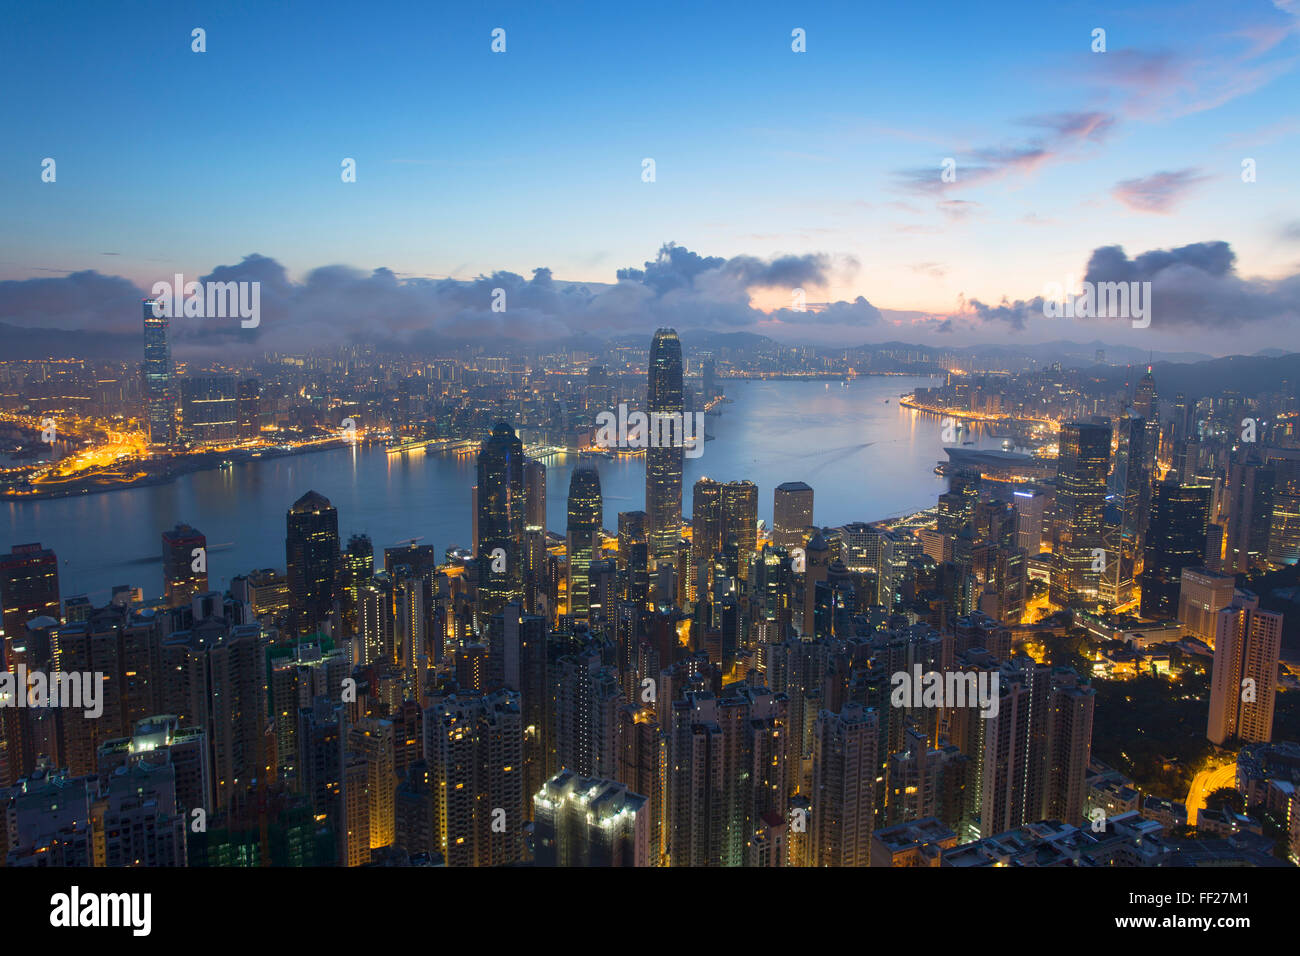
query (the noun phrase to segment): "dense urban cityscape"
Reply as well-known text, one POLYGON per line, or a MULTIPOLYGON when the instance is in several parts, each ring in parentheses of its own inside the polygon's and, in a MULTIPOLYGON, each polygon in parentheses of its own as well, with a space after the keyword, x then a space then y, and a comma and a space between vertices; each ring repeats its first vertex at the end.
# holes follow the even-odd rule
POLYGON ((386 456, 473 456, 470 547, 387 542, 340 534, 340 511, 312 487, 284 506, 284 550, 210 588, 206 531, 183 520, 159 529, 160 566, 97 602, 61 587, 59 555, 38 541, 14 542, 0 564, 8 706, 0 711, 6 865, 291 866, 448 865, 805 866, 1286 865, 1300 861, 1300 685, 1293 670, 1300 594, 1300 408, 1291 382, 1296 356, 1265 363, 1249 395, 1202 377, 1203 393, 1163 395, 1153 368, 1048 365, 1031 371, 967 371, 924 349, 868 355, 782 348, 746 338, 695 351, 664 327, 647 344, 529 356, 484 354, 423 360, 367 352, 266 357, 252 368, 183 368, 170 357, 167 322, 151 298, 143 303, 141 372, 77 360, 0 364, 13 451, 6 491, 15 499, 159 479, 186 467, 256 467, 255 457, 382 442, 386 456), (934 373, 898 401, 897 415, 927 420, 944 438, 946 491, 915 515, 818 525, 815 489, 798 475, 765 490, 749 480, 683 482, 683 462, 728 425, 728 394, 751 377, 815 375, 836 386, 901 371, 934 373), (624 455, 644 458, 644 507, 615 512, 603 504, 599 463, 624 455), (1002 447, 978 448, 964 436, 979 421, 1000 429, 1002 447), (547 481, 548 462, 576 458, 566 489, 547 481), (1160 707, 1178 710, 1177 739, 1156 732, 1160 707), (565 526, 547 527, 547 497, 563 495, 565 526), (1132 733, 1155 735, 1158 748, 1135 753, 1132 733), (772 495, 772 522, 759 521, 759 493, 772 495), (690 419, 709 422, 694 450, 690 419))
MULTIPOLYGON (((1300 139, 1300 0, 875 5, 414 4, 65 3, 15 8, 0 36, 7 128, 0 155, 0 738, 0 880, 20 934, 167 940, 385 946, 375 932, 463 893, 513 916, 567 912, 590 879, 572 939, 671 940, 616 904, 602 872, 625 867, 741 912, 778 893, 807 914, 844 867, 889 917, 935 909, 947 933, 1008 919, 1025 933, 1282 928, 1290 884, 1300 862, 1300 182, 1291 173, 1300 139)), ((537 944, 533 919, 505 919, 502 942, 537 944)))

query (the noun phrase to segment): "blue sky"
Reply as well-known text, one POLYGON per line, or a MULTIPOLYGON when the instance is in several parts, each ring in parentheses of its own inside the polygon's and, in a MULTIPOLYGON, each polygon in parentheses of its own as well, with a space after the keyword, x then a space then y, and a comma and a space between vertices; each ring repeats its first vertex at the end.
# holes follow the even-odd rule
MULTIPOLYGON (((322 265, 457 279, 546 266, 557 279, 612 283, 616 268, 641 265, 669 240, 708 257, 824 256, 809 301, 866 300, 883 313, 965 314, 971 301, 1028 300, 1050 283, 1081 275, 1094 248, 1121 244, 1129 255, 1211 241, 1230 243, 1238 277, 1272 283, 1300 272, 1299 7, 1295 0, 1244 0, 1238 3, 764 4, 476 4, 60 3, 15 10, 0 37, 5 137, 0 142, 0 197, 7 225, 0 243, 0 274, 18 304, 21 281, 95 270, 145 287, 178 271, 197 276, 255 253, 276 259, 295 283, 322 265), (957 183, 939 183, 943 158, 956 159, 957 183), (57 183, 40 182, 42 158, 57 160, 57 183), (342 158, 357 160, 357 183, 340 182, 342 158), (807 53, 791 52, 793 27, 807 31, 807 53), (192 28, 206 29, 207 52, 191 52, 192 28), (506 53, 489 50, 494 27, 506 29, 506 53), (1256 160, 1257 182, 1241 182, 1242 159, 1256 160), (1095 27, 1106 29, 1106 53, 1090 51, 1095 27), (642 158, 655 159, 656 181, 641 182, 642 158)), ((753 305, 765 310, 788 304, 788 289, 747 287, 753 305)), ((1221 330, 1196 327, 1208 349, 1221 330)))

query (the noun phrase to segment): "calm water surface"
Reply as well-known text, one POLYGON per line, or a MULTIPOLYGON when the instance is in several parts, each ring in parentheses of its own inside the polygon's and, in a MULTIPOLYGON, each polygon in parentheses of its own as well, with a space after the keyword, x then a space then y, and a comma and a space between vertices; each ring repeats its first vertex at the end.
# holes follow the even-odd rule
MULTIPOLYGON (((470 490, 475 478, 473 455, 389 456, 382 447, 339 449, 237 465, 233 470, 192 473, 167 484, 66 498, 0 505, 0 549, 35 540, 54 549, 59 558, 62 596, 85 593, 95 602, 106 601, 114 584, 140 585, 148 596, 161 593, 160 533, 178 522, 190 523, 208 536, 210 585, 224 588, 232 576, 260 567, 285 567, 285 512, 309 488, 324 494, 339 510, 340 535, 369 534, 377 550, 415 538, 441 552, 450 545, 468 547, 471 541, 470 490)), ((726 384, 733 403, 721 406, 722 414, 708 419, 709 440, 701 457, 685 461, 684 506, 689 513, 692 483, 704 474, 721 481, 746 478, 759 484, 759 516, 770 525, 775 485, 799 479, 815 488, 815 522, 827 526, 892 517, 930 507, 947 485, 932 469, 944 457, 938 419, 898 407, 898 395, 931 382, 930 378, 866 377, 851 382, 731 381, 726 384)), ((616 529, 618 512, 644 507, 644 459, 599 460, 607 529, 616 529)), ((548 527, 563 532, 569 474, 580 460, 570 457, 548 460, 548 527)), ((977 447, 997 447, 997 438, 974 438, 977 447)))

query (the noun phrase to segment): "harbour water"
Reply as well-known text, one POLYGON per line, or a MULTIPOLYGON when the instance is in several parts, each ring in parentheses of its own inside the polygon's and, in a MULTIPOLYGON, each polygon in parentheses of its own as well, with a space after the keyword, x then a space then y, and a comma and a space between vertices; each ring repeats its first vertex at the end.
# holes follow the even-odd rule
MULTIPOLYGON (((285 567, 285 512, 309 488, 322 493, 337 507, 342 541, 357 532, 370 535, 376 551, 413 539, 442 551, 450 546, 471 546, 470 496, 475 477, 474 455, 432 454, 389 455, 383 447, 333 449, 184 475, 170 483, 74 497, 0 504, 0 549, 35 540, 56 551, 63 597, 84 593, 96 604, 107 600, 114 585, 142 586, 147 597, 161 593, 160 534, 178 522, 189 523, 207 535, 210 586, 224 589, 231 577, 260 567, 285 567)), ((926 378, 864 377, 851 381, 727 381, 729 399, 707 426, 712 436, 701 457, 685 459, 684 508, 689 515, 692 483, 704 474, 719 481, 749 479, 759 485, 759 517, 771 525, 774 486, 787 481, 802 480, 815 489, 815 523, 826 526, 904 515, 931 506, 947 484, 933 469, 944 458, 941 423, 936 417, 898 407, 898 395, 932 382, 926 378)), ((644 508, 644 458, 626 457, 595 462, 601 475, 605 528, 615 530, 618 512, 644 508)), ((569 475, 580 459, 568 456, 548 459, 548 528, 563 533, 569 475)), ((961 436, 981 448, 998 447, 999 439, 977 433, 961 436)))

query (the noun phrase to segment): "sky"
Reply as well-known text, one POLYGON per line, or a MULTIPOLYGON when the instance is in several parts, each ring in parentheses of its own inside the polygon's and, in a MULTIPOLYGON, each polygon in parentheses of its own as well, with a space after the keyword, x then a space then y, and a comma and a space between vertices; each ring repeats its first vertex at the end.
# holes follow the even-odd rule
POLYGON ((786 4, 463 4, 67 3, 11 7, 0 35, 0 211, 0 323, 117 331, 139 326, 138 297, 174 274, 264 281, 267 321, 254 330, 192 329, 193 337, 280 346, 328 335, 408 340, 496 334, 523 339, 675 326, 766 332, 781 340, 842 343, 1090 340, 1221 353, 1295 346, 1300 296, 1300 0, 1064 3, 786 4), (1139 329, 1124 320, 1048 321, 1038 297, 1086 278, 1152 281, 1152 325, 1139 329), (508 289, 505 315, 489 308, 493 288, 508 289), (355 160, 356 182, 342 182, 343 160, 355 160), (492 52, 493 30, 505 30, 505 52, 492 52), (205 52, 193 51, 193 29, 204 29, 205 52))

